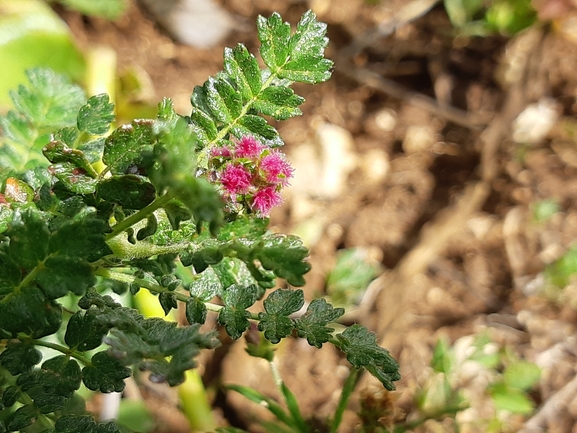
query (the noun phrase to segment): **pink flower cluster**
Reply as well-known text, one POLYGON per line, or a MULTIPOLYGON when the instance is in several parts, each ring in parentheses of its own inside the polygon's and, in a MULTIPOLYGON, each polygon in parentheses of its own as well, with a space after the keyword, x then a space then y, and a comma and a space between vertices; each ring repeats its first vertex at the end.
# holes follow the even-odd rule
POLYGON ((272 207, 282 204, 281 189, 289 184, 289 180, 293 175, 293 169, 282 153, 272 149, 260 143, 252 136, 244 136, 235 144, 234 148, 220 146, 211 149, 211 170, 210 177, 219 185, 223 199, 231 209, 237 209, 244 204, 251 210, 261 217, 267 217, 272 207))

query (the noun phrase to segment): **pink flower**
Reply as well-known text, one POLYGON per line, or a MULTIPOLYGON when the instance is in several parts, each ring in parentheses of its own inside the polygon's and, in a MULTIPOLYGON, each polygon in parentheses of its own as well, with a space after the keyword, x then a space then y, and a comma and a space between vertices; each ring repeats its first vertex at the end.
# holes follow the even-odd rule
POLYGON ((215 146, 210 149, 210 155, 213 157, 230 157, 231 155, 231 151, 228 147, 224 146, 215 146))
POLYGON ((243 136, 237 144, 235 150, 235 156, 239 158, 252 158, 258 156, 265 147, 257 141, 254 137, 250 136, 243 136))
POLYGON ((293 169, 285 158, 278 152, 272 152, 263 158, 260 163, 260 167, 265 173, 266 181, 273 184, 280 184, 284 186, 288 185, 288 179, 293 176, 293 169))
POLYGON ((282 198, 274 186, 269 186, 260 190, 255 194, 251 205, 252 209, 256 211, 259 216, 266 216, 270 211, 272 207, 280 205, 283 201, 282 198))
POLYGON ((236 165, 228 164, 223 171, 220 178, 220 181, 228 194, 234 195, 247 193, 250 186, 251 186, 252 174, 241 165, 236 165))

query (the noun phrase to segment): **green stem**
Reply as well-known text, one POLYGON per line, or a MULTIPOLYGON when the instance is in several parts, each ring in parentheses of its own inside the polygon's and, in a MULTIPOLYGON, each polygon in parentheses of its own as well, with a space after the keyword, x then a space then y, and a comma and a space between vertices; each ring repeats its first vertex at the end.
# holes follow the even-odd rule
POLYGON ((113 231, 106 236, 106 240, 110 240, 123 232, 130 227, 134 225, 140 221, 146 218, 155 211, 163 206, 175 197, 173 193, 169 190, 168 192, 161 196, 157 198, 151 203, 145 207, 129 217, 112 227, 113 231))
MULTIPOLYGON (((100 268, 94 272, 95 275, 111 279, 129 284, 133 284, 134 283, 154 293, 159 293, 169 292, 168 289, 159 285, 143 279, 135 277, 131 274, 100 268)), ((204 302, 208 311, 219 312, 224 308, 224 306, 215 304, 210 302, 204 302)), ((174 291, 177 301, 186 302, 192 297, 180 291, 174 291)), ((251 313, 250 320, 258 320, 258 313, 251 313)))
POLYGON ((44 347, 49 348, 62 353, 68 356, 70 356, 80 361, 85 365, 92 365, 91 361, 87 358, 79 354, 79 352, 74 349, 54 343, 43 341, 44 340, 33 339, 27 336, 19 335, 19 339, 24 341, 25 340, 29 341, 35 345, 44 347))
POLYGON ((340 425, 345 410, 348 404, 349 399, 356 385, 358 376, 361 368, 353 367, 350 371, 349 375, 344 384, 338 404, 331 425, 330 429, 330 433, 336 433, 340 425))
POLYGON ((193 431, 215 431, 217 426, 212 412, 210 403, 201 377, 197 369, 186 370, 186 380, 178 388, 178 393, 183 412, 188 420, 193 431))

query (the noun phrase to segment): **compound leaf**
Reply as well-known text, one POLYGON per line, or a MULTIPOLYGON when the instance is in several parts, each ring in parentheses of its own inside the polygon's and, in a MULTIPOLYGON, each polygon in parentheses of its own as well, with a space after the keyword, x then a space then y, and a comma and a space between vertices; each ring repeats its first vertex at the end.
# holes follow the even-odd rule
POLYGON ((387 350, 377 345, 375 334, 370 332, 364 327, 355 323, 342 333, 337 335, 338 346, 346 355, 348 361, 355 367, 364 367, 384 385, 386 389, 391 390, 395 389, 393 382, 400 379, 399 366, 397 362, 392 358, 387 350))
POLYGON ((26 392, 34 400, 34 406, 42 413, 50 413, 62 409, 66 403, 72 396, 75 391, 79 389, 81 381, 81 374, 79 364, 73 359, 71 359, 65 355, 59 355, 44 362, 41 369, 26 373, 19 376, 17 383, 22 391, 26 392))
POLYGON ((123 365, 119 360, 111 356, 106 351, 96 353, 92 358, 91 363, 82 370, 82 378, 83 382, 88 389, 105 393, 116 392, 122 392, 125 386, 124 380, 131 375, 131 370, 123 365))
POLYGON ((304 304, 304 294, 302 290, 278 289, 270 294, 264 302, 264 306, 265 312, 259 314, 260 321, 257 328, 264 333, 265 338, 275 344, 285 337, 291 334, 294 327, 294 323, 292 319, 287 316, 299 310, 304 304))
POLYGON ((232 285, 226 289, 222 295, 222 299, 225 304, 224 308, 220 312, 218 318, 218 323, 224 326, 230 337, 237 340, 250 325, 248 318, 252 316, 246 309, 253 305, 258 298, 258 286, 252 285, 245 287, 237 285, 232 285))
POLYGON ((65 76, 56 73, 48 68, 36 68, 25 71, 29 82, 29 87, 21 86, 15 91, 11 91, 10 95, 16 108, 23 115, 39 129, 47 128, 54 129, 74 125, 76 121, 76 114, 86 99, 84 93, 80 87, 71 83, 65 76))
POLYGON ((345 311, 343 308, 335 308, 324 299, 314 299, 309 305, 305 314, 295 321, 296 326, 299 337, 306 338, 309 344, 321 349, 323 343, 328 342, 334 329, 326 326, 329 323, 334 321, 343 315, 345 311))
POLYGON ((114 104, 111 103, 108 94, 99 94, 89 98, 85 105, 80 108, 77 119, 78 130, 93 135, 102 135, 109 131, 111 124, 115 120, 114 109, 114 104))
POLYGON ((124 327, 124 329, 116 328, 111 330, 105 342, 111 346, 110 350, 114 357, 126 365, 135 364, 141 370, 150 370, 150 379, 155 382, 167 382, 172 386, 178 385, 184 381, 186 370, 196 367, 195 357, 202 349, 215 347, 219 344, 213 333, 203 334, 199 331, 200 325, 177 327, 175 323, 158 318, 145 319, 140 315, 134 318, 138 324, 137 328, 124 327))

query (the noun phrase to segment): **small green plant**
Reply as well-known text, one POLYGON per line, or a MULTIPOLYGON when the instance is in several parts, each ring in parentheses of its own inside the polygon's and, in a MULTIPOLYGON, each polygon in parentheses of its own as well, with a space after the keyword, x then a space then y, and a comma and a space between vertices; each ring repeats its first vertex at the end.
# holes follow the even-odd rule
POLYGON ((0 431, 87 432, 119 432, 115 423, 99 423, 85 413, 77 392, 82 384, 90 390, 106 393, 122 391, 133 368, 149 373, 150 380, 176 386, 184 381, 186 372, 196 367, 195 357, 203 350, 218 347, 217 333, 200 330, 209 313, 218 314, 218 323, 236 340, 254 323, 265 339, 274 344, 295 333, 317 348, 328 342, 340 348, 355 370, 365 368, 389 390, 400 377, 397 363, 366 328, 356 324, 337 334, 330 325, 345 312, 321 299, 313 300, 303 314, 294 316, 304 305, 303 291, 291 288, 274 289, 278 277, 292 286, 303 286, 308 252, 298 237, 268 232, 268 211, 281 202, 280 193, 292 175, 292 169, 278 149, 283 143, 280 135, 261 115, 280 121, 301 114, 299 106, 305 101, 289 87, 296 82, 315 84, 328 80, 333 63, 324 57, 327 27, 310 12, 305 13, 293 32, 277 13, 257 20, 263 69, 242 43, 224 53, 224 71, 193 90, 190 115, 177 115, 169 99, 162 100, 155 119, 139 119, 110 131, 115 120, 113 105, 105 94, 85 98, 81 89, 47 69, 28 71, 29 84, 10 93, 15 109, 0 119, 3 137, 0 152, 0 178, 4 186, 0 198, 0 431), (190 325, 184 326, 159 318, 146 318, 135 309, 119 305, 108 293, 136 294, 143 289, 155 294, 166 315, 181 304, 190 325), (256 314, 246 310, 264 296, 264 310, 256 314), (53 349, 58 355, 44 360, 39 348, 53 349))
POLYGON ((439 339, 434 349, 431 363, 432 373, 416 398, 419 416, 411 422, 396 425, 394 431, 401 432, 410 430, 430 420, 441 420, 451 417, 456 432, 467 423, 472 423, 483 431, 492 432, 511 431, 506 418, 511 415, 527 415, 533 412, 535 406, 528 393, 540 379, 541 371, 537 365, 519 358, 507 348, 498 348, 485 333, 464 337, 451 346, 446 339, 439 339), (466 422, 459 416, 469 410, 466 422))
POLYGON ((536 21, 537 17, 536 13, 531 4, 531 0, 492 0, 488 1, 480 0, 444 0, 444 6, 451 22, 458 32, 462 34, 476 36, 486 36, 494 33, 498 33, 510 35, 515 34, 531 25, 536 21))

